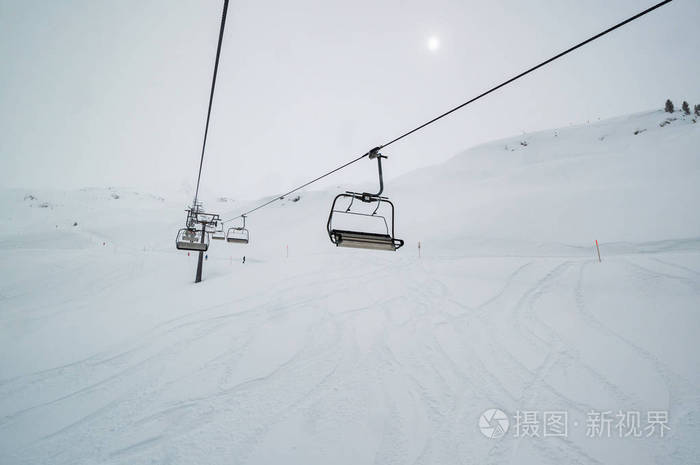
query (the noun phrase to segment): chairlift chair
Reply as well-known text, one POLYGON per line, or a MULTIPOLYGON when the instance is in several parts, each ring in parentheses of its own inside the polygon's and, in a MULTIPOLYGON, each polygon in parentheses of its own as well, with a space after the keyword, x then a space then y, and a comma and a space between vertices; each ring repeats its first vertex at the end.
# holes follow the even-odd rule
POLYGON ((223 228, 223 223, 218 223, 218 224, 212 234, 212 239, 217 240, 224 240, 226 239, 226 235, 223 228))
POLYGON ((209 242, 209 235, 204 231, 188 228, 184 228, 179 230, 176 240, 176 248, 180 250, 197 251, 204 252, 208 250, 209 242))
POLYGON ((242 226, 238 227, 233 227, 229 228, 226 235, 226 239, 228 243, 249 244, 249 231, 245 227, 245 223, 246 219, 245 215, 242 215, 243 221, 242 226))
POLYGON ((333 201, 327 224, 327 232, 332 243, 339 247, 344 247, 395 251, 404 245, 404 240, 395 238, 394 227, 394 204, 386 197, 381 196, 383 189, 383 180, 381 158, 387 158, 379 153, 376 147, 369 152, 369 159, 376 158, 378 163, 379 183, 379 191, 375 194, 368 193, 346 192, 337 195, 333 201), (384 224, 385 233, 380 233, 333 228, 333 220, 340 215, 353 215, 381 219, 384 224), (355 200, 370 204, 377 204, 372 213, 363 213, 350 211, 355 200), (378 213, 381 204, 389 205, 390 209, 390 224, 386 217, 378 213), (343 210, 336 209, 337 201, 342 198, 349 198, 350 202, 347 208, 343 210))
POLYGON ((207 213, 203 211, 202 204, 194 201, 192 206, 186 210, 187 214, 185 228, 179 230, 176 239, 176 248, 180 250, 204 252, 208 250, 209 244, 209 235, 216 231, 217 227, 220 223, 219 215, 207 213))

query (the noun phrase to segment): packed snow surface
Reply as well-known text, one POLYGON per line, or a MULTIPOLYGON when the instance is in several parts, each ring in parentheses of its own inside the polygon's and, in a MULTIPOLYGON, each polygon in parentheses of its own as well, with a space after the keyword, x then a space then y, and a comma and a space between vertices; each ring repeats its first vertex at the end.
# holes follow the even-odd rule
MULTIPOLYGON (((184 202, 116 188, 74 191, 6 190, 0 194, 0 446, 1 464, 449 464, 700 463, 700 173, 700 125, 677 113, 648 112, 585 125, 524 135, 472 148, 442 165, 420 170, 387 183, 385 192, 396 203, 396 233, 407 245, 396 253, 335 248, 328 239, 324 228, 333 195, 353 186, 342 172, 336 175, 338 189, 302 192, 299 199, 287 199, 248 217, 251 245, 211 244, 202 284, 193 284, 196 257, 174 249, 174 237, 184 218, 184 202), (618 437, 617 413, 639 413, 643 429, 651 412, 667 413, 664 429, 618 437), (480 414, 493 407, 504 411, 510 427, 500 439, 486 437, 479 426, 480 414), (567 435, 543 437, 545 412, 567 412, 567 435), (595 413, 609 412, 609 431, 589 432, 595 413), (599 240, 602 262, 598 262, 594 240, 599 240)), ((227 217, 252 204, 211 199, 205 206, 227 217)), ((384 165, 388 175, 401 156, 398 146, 384 165)))

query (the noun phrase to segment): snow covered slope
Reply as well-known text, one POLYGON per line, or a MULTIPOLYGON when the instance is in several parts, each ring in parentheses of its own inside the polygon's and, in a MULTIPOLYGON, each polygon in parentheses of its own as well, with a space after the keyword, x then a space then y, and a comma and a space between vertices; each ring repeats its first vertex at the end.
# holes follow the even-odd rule
MULTIPOLYGON (((250 246, 211 245, 203 283, 192 284, 196 257, 174 250, 174 235, 183 217, 184 204, 116 188, 70 192, 4 191, 0 197, 0 248, 4 256, 0 271, 0 464, 278 463, 321 464, 432 463, 699 463, 700 455, 700 357, 696 338, 700 331, 700 125, 677 113, 649 112, 582 126, 525 135, 472 148, 445 164, 417 171, 388 183, 385 191, 397 204, 397 234, 408 244, 396 254, 336 248, 329 243, 324 227, 334 191, 304 192, 298 201, 286 200, 249 217, 250 246), (487 438, 479 428, 479 416, 490 407, 505 411, 511 428, 499 439, 487 438), (543 438, 546 412, 567 412, 567 434, 543 438), (640 415, 641 437, 619 437, 618 412, 640 415), (647 414, 668 413, 662 438, 659 429, 648 429, 647 414), (598 413, 611 419, 598 434, 590 430, 598 413), (603 263, 597 263, 594 240, 600 240, 603 263), (524 419, 532 420, 538 430, 522 428, 524 419)), ((225 216, 238 212, 239 203, 212 201, 206 205, 225 216)), ((400 147, 395 148, 385 166, 400 162, 400 147)))

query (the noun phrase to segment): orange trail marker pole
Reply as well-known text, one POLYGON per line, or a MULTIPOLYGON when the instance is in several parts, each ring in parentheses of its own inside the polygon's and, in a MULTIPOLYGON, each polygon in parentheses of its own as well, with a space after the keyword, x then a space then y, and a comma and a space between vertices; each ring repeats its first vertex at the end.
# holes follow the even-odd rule
POLYGON ((597 240, 595 240, 596 246, 599 262, 601 262, 601 258, 600 254, 599 245, 597 240))

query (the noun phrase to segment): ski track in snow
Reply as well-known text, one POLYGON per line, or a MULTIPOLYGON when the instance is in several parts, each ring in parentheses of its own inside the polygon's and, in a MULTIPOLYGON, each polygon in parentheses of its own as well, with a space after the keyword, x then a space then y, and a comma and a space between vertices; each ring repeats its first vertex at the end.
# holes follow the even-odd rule
MULTIPOLYGON (((50 416, 52 409, 87 404, 69 423, 49 429, 23 444, 11 462, 58 463, 73 461, 71 453, 53 455, 64 444, 72 444, 107 463, 138 463, 150 456, 177 462, 187 460, 187 443, 226 440, 236 463, 264 462, 268 435, 277 436, 276 427, 311 416, 314 422, 333 422, 333 417, 359 422, 377 415, 382 418, 366 458, 372 463, 454 463, 473 460, 489 463, 515 462, 524 446, 546 463, 606 463, 587 452, 585 440, 569 438, 548 442, 516 438, 485 444, 474 426, 479 412, 493 405, 509 410, 561 406, 578 415, 601 406, 568 394, 548 379, 563 366, 589 378, 622 408, 645 408, 642 400, 580 358, 575 346, 537 313, 538 300, 554 291, 567 294, 573 303, 570 316, 597 333, 631 349, 639 359, 652 364, 668 390, 672 412, 697 414, 697 386, 672 370, 656 356, 604 324, 587 310, 584 275, 596 266, 587 259, 506 259, 514 262, 502 285, 476 305, 461 302, 460 291, 441 281, 439 275, 425 268, 427 260, 399 267, 383 266, 376 269, 410 289, 406 295, 390 294, 363 304, 330 309, 323 302, 330 296, 353 292, 373 285, 372 276, 359 272, 355 277, 306 275, 324 292, 291 297, 296 288, 282 282, 271 285, 267 302, 251 306, 245 297, 204 307, 158 324, 120 346, 70 364, 0 381, 0 392, 7 397, 28 393, 26 399, 46 397, 43 402, 7 405, 0 420, 0 432, 50 416), (304 316, 290 352, 274 356, 275 364, 246 369, 253 373, 241 375, 238 368, 249 350, 260 346, 270 328, 304 316), (226 341, 186 367, 177 367, 187 354, 209 340, 226 341), (206 380, 199 395, 173 395, 195 379, 206 380), (53 384, 77 388, 54 396, 38 394, 53 384), (529 347, 538 361, 525 360, 511 346, 529 347), (372 413, 358 403, 364 396, 379 410, 372 413), (113 445, 104 434, 124 435, 124 440, 113 445), (366 335, 367 321, 376 321, 376 333, 366 335), (338 391, 350 396, 351 403, 343 408, 338 391), (502 346, 503 333, 510 342, 502 346)), ((630 275, 646 274, 656 279, 673 280, 700 294, 693 272, 676 266, 665 258, 655 258, 641 267, 627 256, 608 260, 624 266, 630 275), (648 268, 653 262, 680 274, 648 268)), ((434 261, 429 266, 438 268, 445 265, 434 261)))

